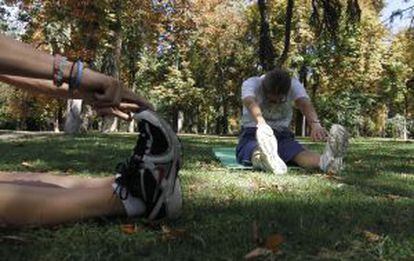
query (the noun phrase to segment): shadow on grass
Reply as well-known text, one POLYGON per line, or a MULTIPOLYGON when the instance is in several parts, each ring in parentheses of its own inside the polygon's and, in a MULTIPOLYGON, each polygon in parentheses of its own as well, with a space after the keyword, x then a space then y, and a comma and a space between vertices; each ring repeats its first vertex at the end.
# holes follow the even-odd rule
POLYGON ((61 138, 53 138, 38 140, 33 140, 6 142, 0 142, 0 165, 3 171, 37 171, 42 172, 51 171, 94 174, 103 173, 112 173, 117 163, 123 160, 130 155, 136 141, 134 136, 120 136, 90 135, 84 136, 80 135, 78 136, 65 136, 61 138), (21 165, 23 162, 27 162, 26 166, 21 165))
MULTIPOLYGON (((355 258, 360 259, 388 259, 410 257, 414 250, 408 243, 413 241, 414 225, 411 218, 414 214, 413 202, 383 202, 361 199, 348 200, 344 197, 311 197, 306 200, 299 200, 292 195, 276 197, 270 193, 262 193, 249 200, 233 200, 224 204, 217 202, 215 196, 187 199, 183 218, 172 225, 182 228, 193 237, 185 237, 174 240, 163 240, 161 232, 148 230, 129 236, 121 233, 117 223, 103 222, 86 222, 70 227, 63 227, 56 232, 48 230, 32 230, 30 234, 24 231, 20 233, 32 240, 30 244, 16 245, 3 244, 0 250, 1 257, 23 260, 28 257, 32 260, 71 259, 93 260, 97 259, 108 260, 115 257, 125 260, 136 258, 143 260, 241 260, 255 245, 252 240, 252 223, 257 220, 260 230, 260 235, 264 237, 274 234, 281 234, 286 241, 280 246, 283 253, 279 258, 287 260, 320 259, 324 250, 328 250, 332 255, 336 254, 346 259, 355 258), (371 242, 364 235, 365 230, 376 234, 380 237, 377 242, 371 242), (45 239, 52 236, 53 240, 45 239)), ((327 259, 336 259, 334 255, 327 259)))

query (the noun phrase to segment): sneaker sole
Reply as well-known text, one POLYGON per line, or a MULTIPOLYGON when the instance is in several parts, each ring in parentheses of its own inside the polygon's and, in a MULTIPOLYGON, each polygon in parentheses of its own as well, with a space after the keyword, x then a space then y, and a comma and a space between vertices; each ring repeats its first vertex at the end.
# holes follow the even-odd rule
POLYGON ((261 135, 258 131, 256 136, 259 146, 265 157, 265 163, 274 174, 285 174, 287 171, 287 167, 285 163, 279 156, 277 152, 277 141, 275 136, 271 137, 263 135, 261 135))
MULTIPOLYGON (((146 155, 144 156, 143 161, 149 161, 162 164, 171 163, 171 165, 168 171, 167 177, 160 182, 160 185, 162 192, 149 215, 148 219, 152 220, 159 219, 158 214, 165 203, 166 205, 166 217, 176 218, 180 215, 176 213, 181 212, 182 204, 178 204, 180 209, 175 211, 175 212, 168 207, 173 204, 168 204, 171 197, 174 196, 175 188, 177 187, 177 179, 179 168, 181 149, 180 144, 177 137, 169 125, 163 119, 159 118, 151 111, 146 110, 139 113, 134 114, 134 118, 138 120, 146 120, 163 131, 172 149, 162 156, 154 157, 146 155), (169 211, 174 212, 170 214, 169 211)), ((180 189, 179 193, 181 194, 181 188, 179 182, 178 183, 180 189)))
POLYGON ((330 131, 330 135, 329 139, 330 139, 329 145, 333 154, 334 159, 335 158, 341 158, 345 156, 349 143, 349 135, 345 128, 342 126, 338 124, 333 124, 330 131))

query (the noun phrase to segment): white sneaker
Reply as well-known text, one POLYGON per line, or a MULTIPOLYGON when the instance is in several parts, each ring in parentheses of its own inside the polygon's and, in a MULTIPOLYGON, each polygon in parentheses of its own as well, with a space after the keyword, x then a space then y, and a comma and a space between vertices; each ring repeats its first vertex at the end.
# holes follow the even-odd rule
POLYGON ((331 128, 324 152, 321 157, 320 162, 320 169, 326 173, 330 173, 337 174, 342 170, 344 165, 343 162, 343 157, 345 156, 349 143, 349 134, 344 127, 338 124, 334 124, 331 128))
POLYGON ((150 220, 156 220, 164 218, 176 218, 180 215, 182 207, 182 200, 180 183, 178 175, 181 157, 181 147, 177 137, 168 124, 153 112, 147 110, 135 114, 134 118, 139 120, 139 137, 132 156, 125 161, 117 166, 117 174, 114 186, 115 191, 123 202, 128 215, 133 217, 139 213, 138 209, 142 209, 140 201, 145 204, 145 215, 150 220), (135 209, 132 202, 138 202, 139 204, 135 203, 136 207, 135 209))
POLYGON ((256 134, 257 139, 260 151, 263 154, 260 157, 261 164, 259 164, 261 168, 267 171, 273 172, 275 174, 283 174, 287 173, 288 168, 284 161, 279 157, 278 152, 278 146, 276 138, 272 131, 268 131, 266 128, 262 128, 258 127, 256 134))

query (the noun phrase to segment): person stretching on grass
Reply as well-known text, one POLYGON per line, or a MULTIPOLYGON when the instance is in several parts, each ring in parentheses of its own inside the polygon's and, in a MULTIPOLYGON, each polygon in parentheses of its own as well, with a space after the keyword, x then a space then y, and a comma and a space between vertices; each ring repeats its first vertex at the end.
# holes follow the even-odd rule
POLYGON ((54 57, 34 50, 29 46, 0 35, 0 80, 20 88, 62 98, 82 98, 93 105, 102 114, 112 114, 127 120, 131 119, 130 113, 134 112, 132 118, 138 120, 139 137, 131 155, 126 161, 117 165, 114 177, 100 178, 84 178, 73 176, 63 176, 43 174, 0 173, 0 226, 26 226, 47 225, 79 220, 90 217, 123 215, 144 217, 150 220, 156 220, 164 218, 176 218, 181 214, 182 202, 180 182, 178 177, 181 149, 178 139, 168 124, 153 112, 148 102, 120 86, 119 82, 112 78, 84 68, 80 60, 69 65, 65 58, 58 56, 54 57))
POLYGON ((345 128, 335 123, 331 128, 328 135, 320 122, 317 114, 302 84, 295 78, 290 76, 287 71, 280 69, 275 69, 260 77, 252 77, 243 82, 242 89, 243 110, 242 119, 242 128, 236 150, 236 155, 238 162, 244 165, 251 165, 255 168, 279 174, 287 173, 287 163, 294 163, 305 168, 318 168, 325 172, 337 173, 343 168, 343 159, 347 149, 349 136, 345 128), (315 141, 327 140, 326 146, 322 155, 308 150, 296 141, 293 134, 289 129, 293 113, 293 104, 304 114, 311 128, 310 137, 315 141))

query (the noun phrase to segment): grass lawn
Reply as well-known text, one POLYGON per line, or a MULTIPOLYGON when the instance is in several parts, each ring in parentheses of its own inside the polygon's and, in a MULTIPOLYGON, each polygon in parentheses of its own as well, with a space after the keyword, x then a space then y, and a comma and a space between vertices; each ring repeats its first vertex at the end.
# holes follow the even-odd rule
MULTIPOLYGON (((353 141, 347 158, 348 166, 341 176, 329 177, 315 171, 295 170, 286 175, 277 176, 259 172, 241 171, 230 171, 224 168, 214 159, 211 150, 214 146, 235 146, 237 138, 206 136, 181 136, 184 146, 184 164, 181 173, 185 203, 183 217, 177 221, 165 224, 162 228, 149 226, 138 220, 103 218, 49 228, 42 228, 0 231, 0 260, 241 260, 249 252, 258 247, 253 238, 258 236, 265 239, 272 235, 278 235, 284 239, 276 253, 266 257, 267 259, 306 260, 322 259, 333 260, 352 259, 375 260, 414 259, 414 144, 376 139, 358 139, 353 141), (136 223, 136 233, 128 234, 122 231, 121 224, 136 223), (253 233, 253 222, 259 232, 253 233)), ((136 136, 90 134, 76 137, 62 136, 11 141, 0 141, 0 171, 23 171, 62 172, 79 175, 102 176, 111 175, 116 163, 130 154, 136 136)), ((308 147, 321 152, 323 145, 306 142, 308 147)))

